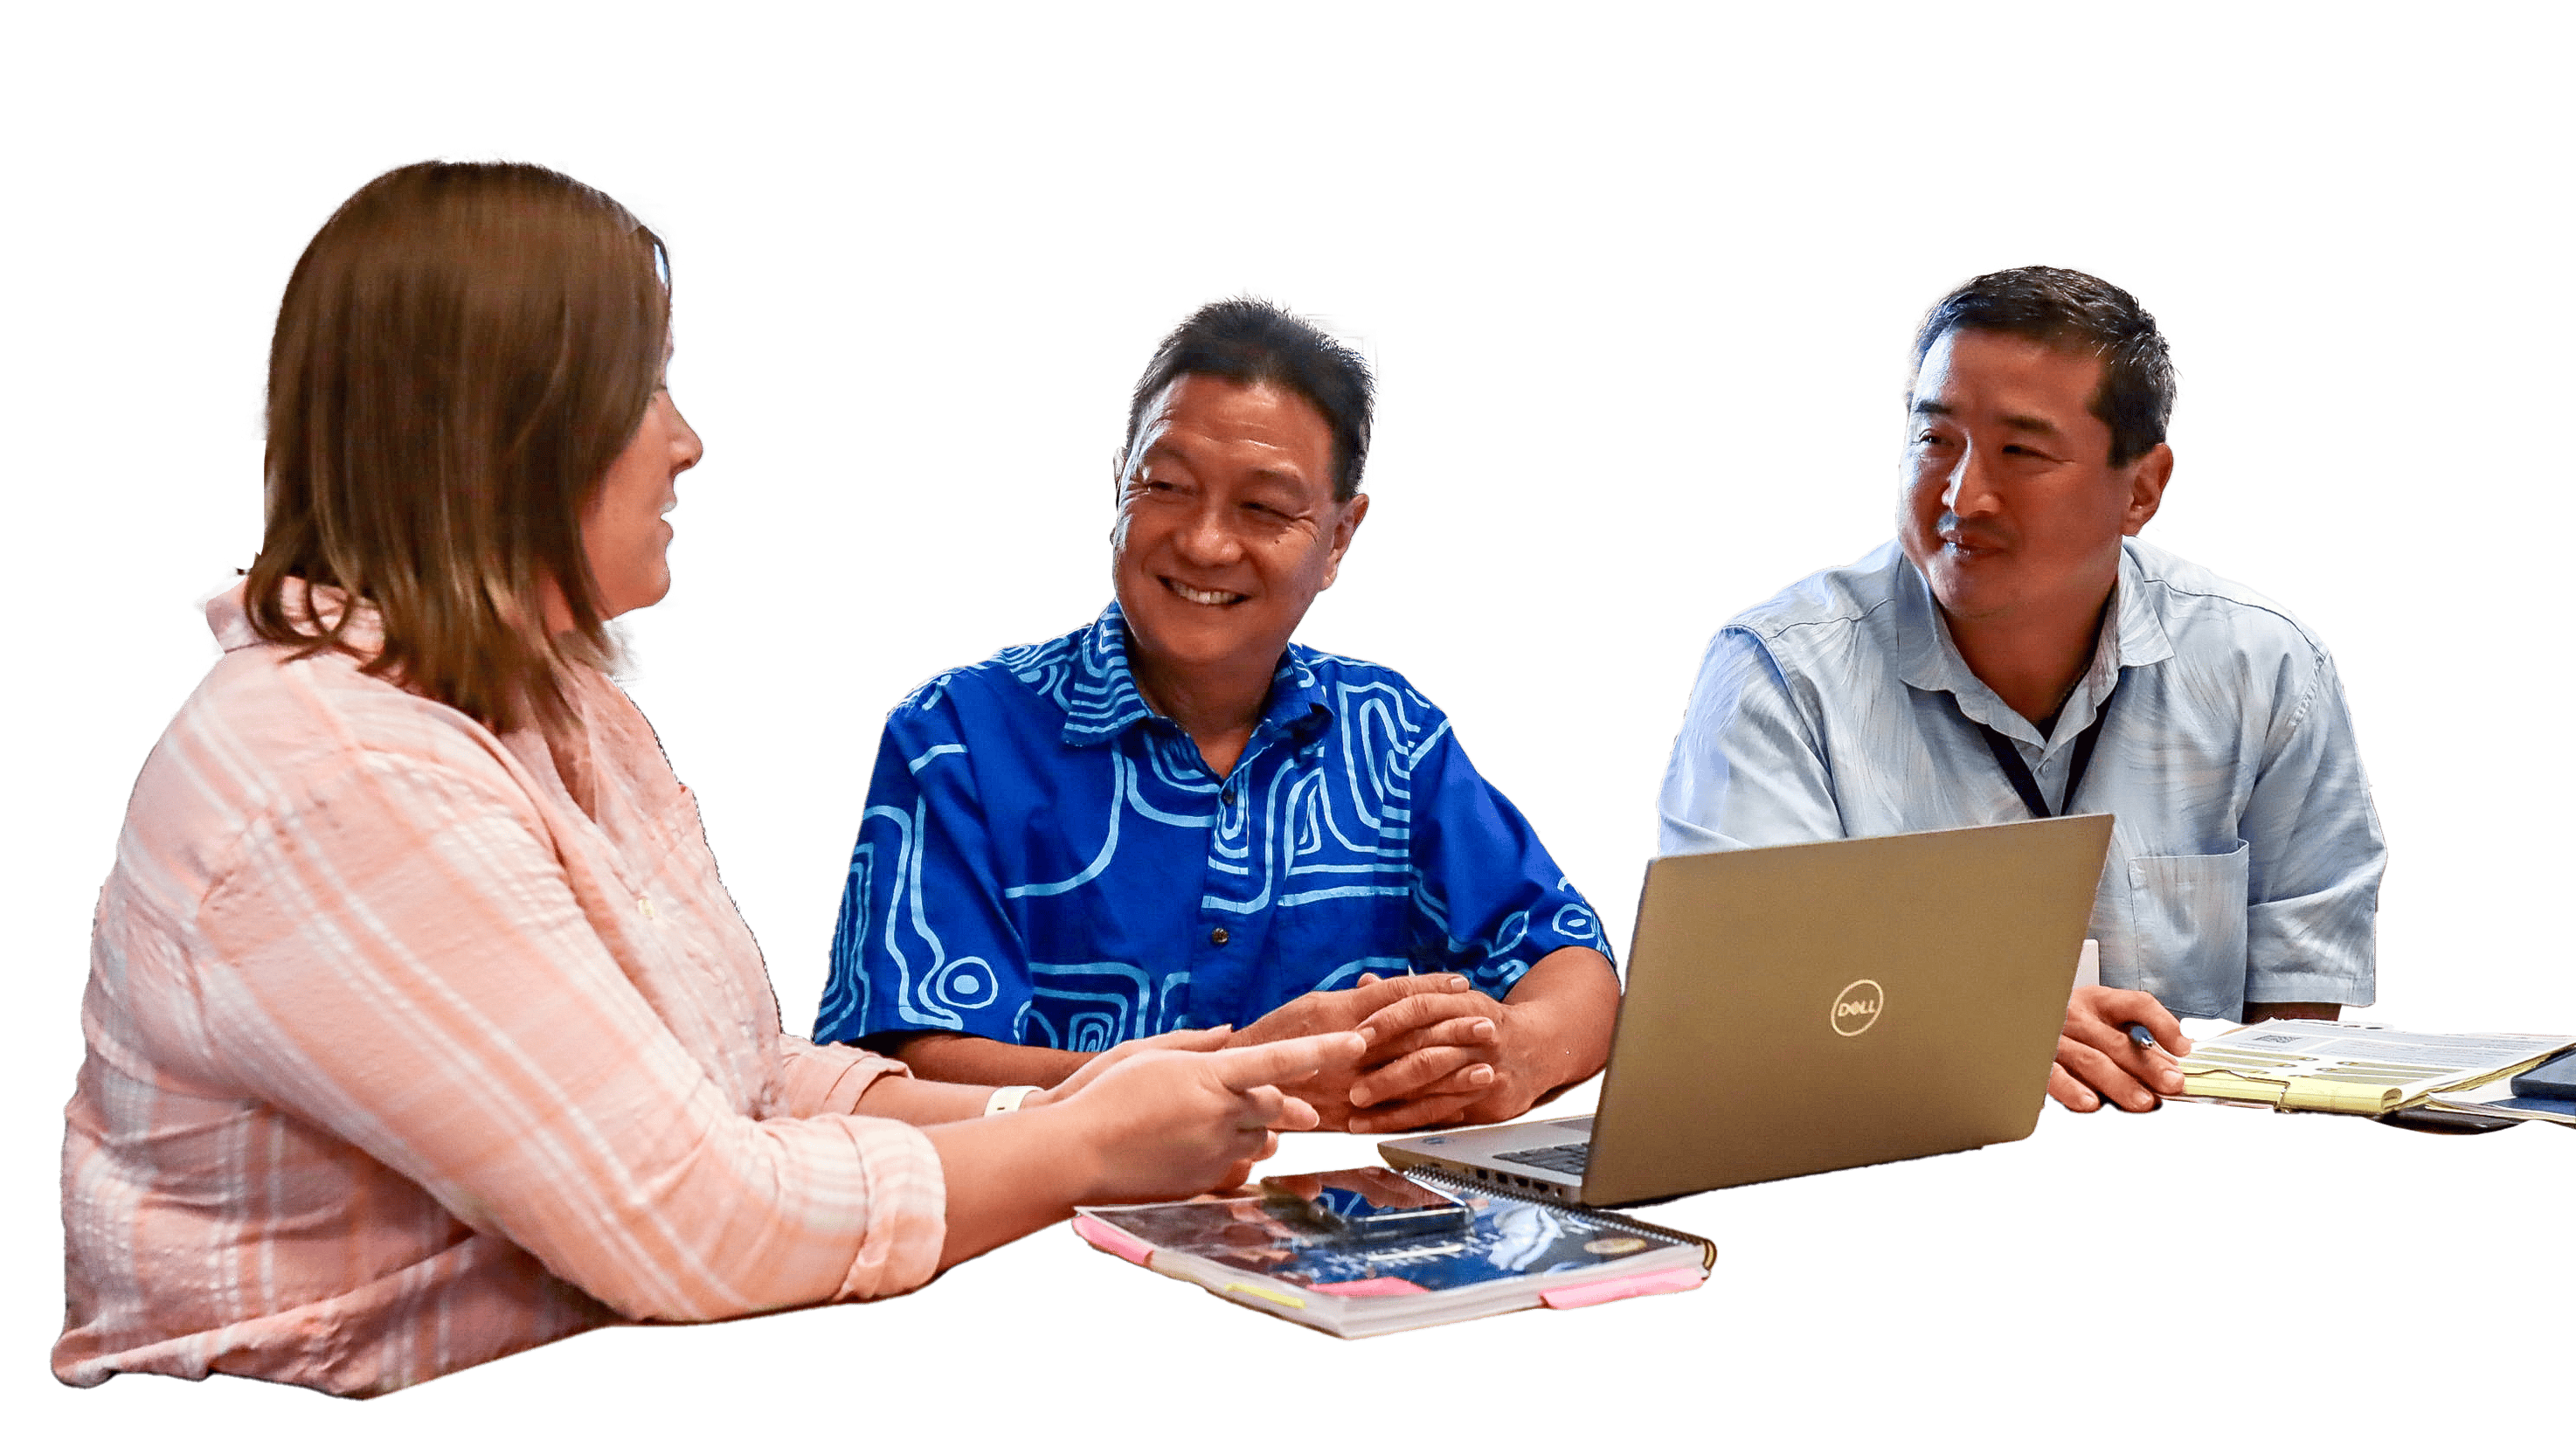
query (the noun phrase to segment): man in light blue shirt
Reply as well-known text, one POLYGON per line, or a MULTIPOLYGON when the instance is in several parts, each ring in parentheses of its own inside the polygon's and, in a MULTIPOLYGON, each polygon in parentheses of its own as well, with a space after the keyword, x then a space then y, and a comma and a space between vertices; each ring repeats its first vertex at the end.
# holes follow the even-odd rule
MULTIPOLYGON (((2265 598, 2133 537, 2155 514, 2174 462, 2164 436, 2174 388, 2164 340, 2130 294, 2078 272, 2029 267, 1975 278, 1933 308, 1919 333, 1895 539, 1849 566, 1816 574, 1728 623, 1707 653, 1661 794, 1661 851, 1676 853, 1958 827, 2067 812, 2113 812, 2117 823, 2090 930, 2101 946, 2101 986, 2078 986, 2069 1008, 2050 1092, 2073 1109, 2149 1109, 2182 1086, 2169 1060, 2133 1045, 2120 1026, 2143 1022, 2171 1052, 2189 1047, 2172 1015, 2327 1018, 2373 999, 2376 901, 2385 855, 2334 664, 2314 634, 2265 598)), ((1977 885, 1959 885, 1960 913, 1975 913, 1977 885)))

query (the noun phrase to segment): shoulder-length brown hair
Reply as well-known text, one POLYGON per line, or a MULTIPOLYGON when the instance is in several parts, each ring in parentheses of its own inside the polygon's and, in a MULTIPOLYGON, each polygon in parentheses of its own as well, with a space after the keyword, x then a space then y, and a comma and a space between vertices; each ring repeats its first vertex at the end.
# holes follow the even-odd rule
POLYGON ((580 517, 658 390, 668 329, 667 261, 660 240, 610 197, 559 173, 528 164, 427 162, 392 170, 359 189, 320 229, 294 268, 281 305, 269 365, 265 537, 245 586, 250 624, 263 639, 312 651, 340 648, 354 612, 313 612, 295 582, 334 587, 376 608, 384 643, 364 669, 501 729, 570 720, 564 668, 605 663, 611 653, 581 538, 580 517), (545 588, 551 581, 570 610, 570 631, 548 630, 545 588))

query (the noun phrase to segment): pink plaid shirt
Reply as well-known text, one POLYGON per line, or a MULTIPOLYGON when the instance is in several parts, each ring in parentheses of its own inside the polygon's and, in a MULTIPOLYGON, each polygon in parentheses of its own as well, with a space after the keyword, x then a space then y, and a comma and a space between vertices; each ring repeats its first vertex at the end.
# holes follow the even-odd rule
POLYGON ((758 950, 719 878, 694 805, 634 704, 602 675, 575 683, 580 733, 553 744, 530 730, 497 737, 458 712, 364 675, 338 652, 295 661, 251 635, 237 590, 207 607, 224 654, 144 764, 98 908, 83 1022, 88 1052, 67 1115, 63 1170, 68 1313, 52 1366, 63 1381, 88 1386, 123 1371, 241 1374, 353 1394, 380 1393, 617 1319, 697 1320, 909 1290, 932 1275, 944 1235, 944 1183, 931 1143, 912 1126, 850 1114, 866 1085, 899 1064, 785 1035, 758 950))

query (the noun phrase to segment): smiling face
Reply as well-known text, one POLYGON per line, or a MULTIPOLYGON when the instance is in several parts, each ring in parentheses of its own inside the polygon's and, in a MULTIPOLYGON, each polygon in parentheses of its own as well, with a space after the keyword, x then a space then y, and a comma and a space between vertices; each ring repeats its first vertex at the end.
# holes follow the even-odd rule
POLYGON ((2138 532, 2155 514, 2173 460, 2161 443, 2124 465, 2109 464, 2110 430, 2090 409, 2103 364, 2091 354, 2005 334, 1968 330, 1942 335, 1922 359, 1910 405, 1910 437, 1902 468, 1898 524, 1901 545, 1953 622, 1994 624, 2093 617, 2117 578, 2121 537, 2138 532))
POLYGON ((1151 694, 1160 683, 1201 691, 1216 689, 1216 679, 1265 682, 1315 595, 1333 582, 1339 562, 1368 508, 1366 495, 1334 501, 1331 430, 1318 409, 1292 390, 1184 374, 1149 405, 1121 461, 1120 513, 1113 537, 1114 587, 1132 639, 1133 666, 1151 694))
POLYGON ((637 430, 610 465, 594 498, 582 509, 582 546, 598 592, 597 606, 603 620, 660 602, 671 587, 667 551, 674 532, 664 516, 676 506, 676 478, 702 458, 703 444, 672 402, 666 384, 654 392, 637 430))

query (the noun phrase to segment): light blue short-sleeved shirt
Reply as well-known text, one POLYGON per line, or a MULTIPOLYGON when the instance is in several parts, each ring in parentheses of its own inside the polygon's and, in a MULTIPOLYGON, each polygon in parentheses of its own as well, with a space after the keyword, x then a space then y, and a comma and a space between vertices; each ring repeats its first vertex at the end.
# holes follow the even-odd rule
MULTIPOLYGON (((1949 828, 2021 819, 2030 813, 1994 758, 1979 723, 2012 740, 2050 803, 2061 803, 2077 738, 2112 704, 2072 811, 2116 814, 2112 845, 2092 919, 2106 985, 2147 990, 2178 1014, 2238 1018, 2247 1002, 2371 1003, 2375 992, 2375 915, 2385 850, 2331 657, 2298 621, 2260 596, 2156 547, 2130 539, 2093 663, 2045 737, 1973 674, 1957 651, 1925 581, 1893 541, 1849 566, 1815 574, 1730 622, 1709 646, 1661 792, 1661 851, 1668 854, 1949 828)), ((1974 886, 1961 885, 1960 911, 1974 912, 1974 886)))

